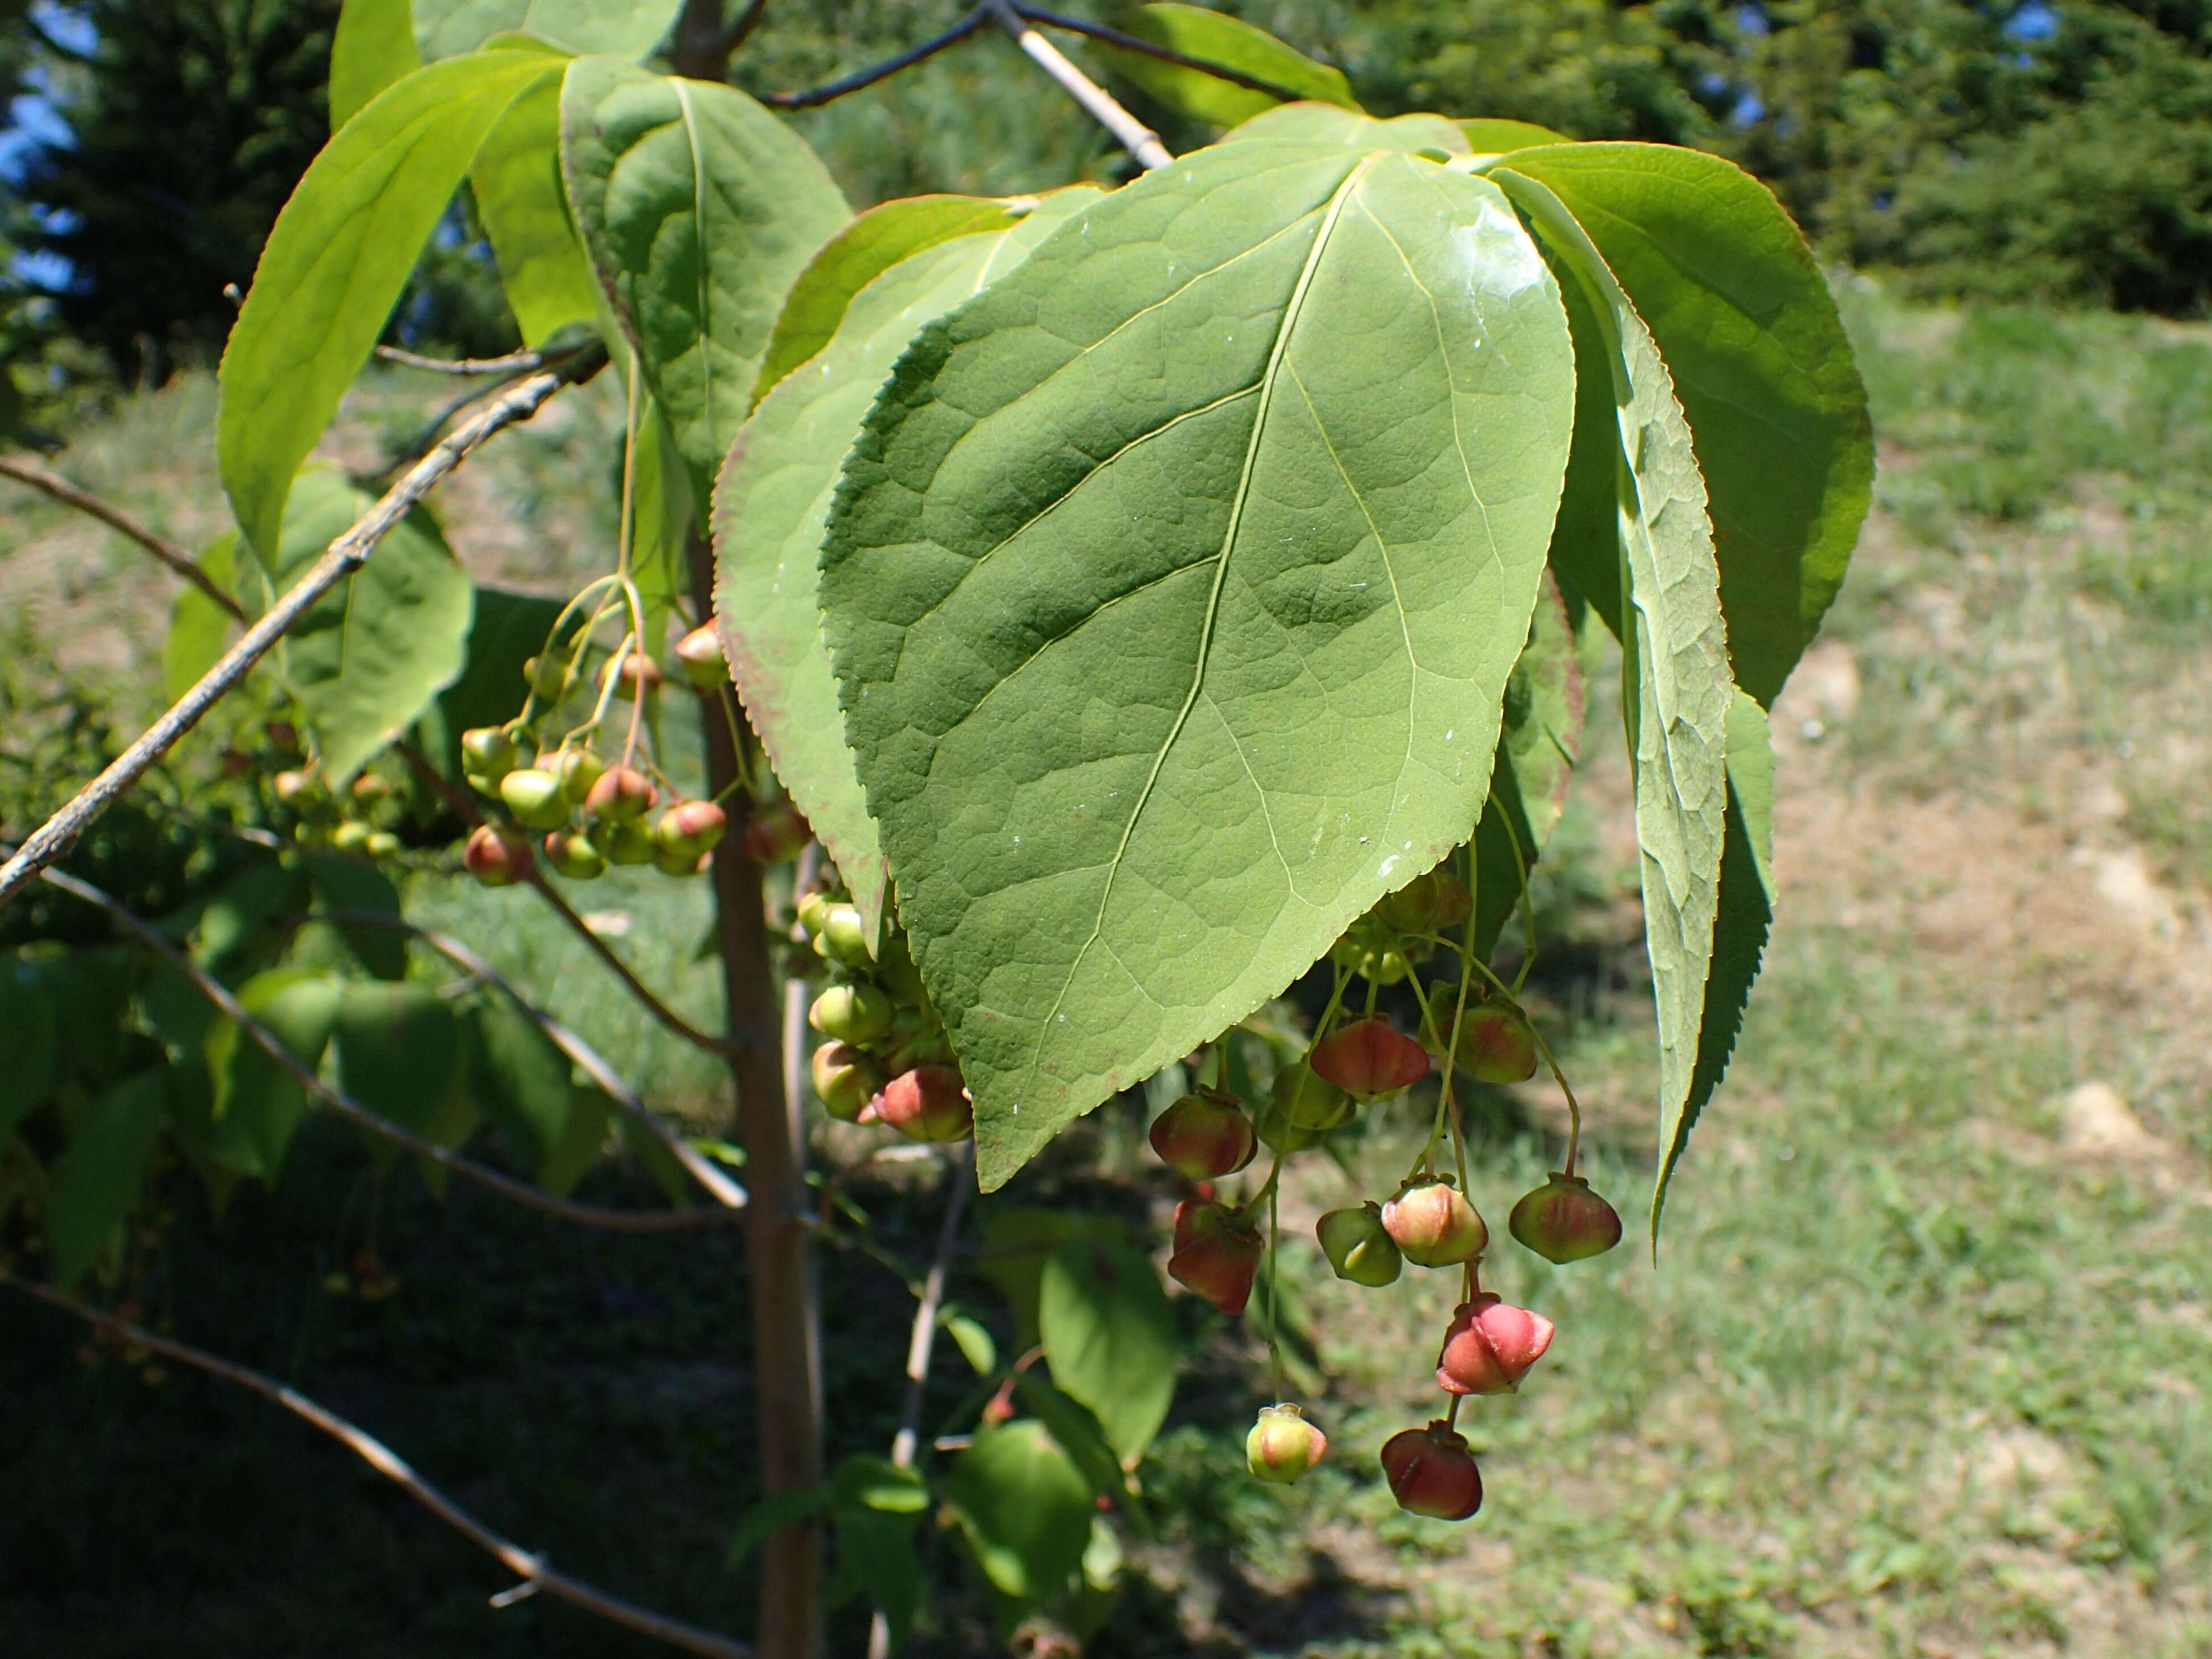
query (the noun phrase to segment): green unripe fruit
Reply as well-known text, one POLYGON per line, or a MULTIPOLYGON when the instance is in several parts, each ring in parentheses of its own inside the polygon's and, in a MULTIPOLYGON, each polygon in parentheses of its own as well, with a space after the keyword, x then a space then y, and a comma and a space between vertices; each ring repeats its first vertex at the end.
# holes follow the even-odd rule
POLYGON ((1382 1224, 1379 1206, 1370 1201, 1359 1207, 1334 1210, 1322 1216, 1316 1224, 1317 1237, 1338 1278, 1370 1287, 1381 1287, 1395 1282, 1402 1272, 1403 1255, 1382 1224))
POLYGON ((672 860, 689 858, 694 861, 719 844, 726 829, 727 817, 719 805, 706 800, 687 800, 672 805, 657 821, 653 831, 657 843, 672 860))
POLYGON ((1302 1060, 1281 1069, 1276 1076, 1272 1093, 1273 1103, 1281 1109, 1288 1127, 1318 1135, 1341 1127, 1354 1115, 1354 1103, 1344 1090, 1315 1073, 1308 1063, 1302 1060))
POLYGON ((1480 1256, 1488 1243, 1487 1227, 1478 1212, 1447 1176, 1409 1185, 1381 1208, 1383 1225, 1407 1259, 1427 1267, 1456 1266, 1480 1256))
POLYGON ((605 858, 587 836, 579 832, 561 830, 548 836, 544 844, 547 861, 559 874, 574 880, 592 880, 603 876, 607 866, 605 858))
POLYGON ((904 931, 894 927, 888 930, 876 968, 878 980, 895 1000, 905 1006, 925 1008, 931 1006, 926 987, 913 959, 904 931))
POLYGON ((370 858, 380 860, 396 857, 403 849, 402 843, 398 836, 391 831, 380 830, 373 832, 364 843, 363 850, 370 858))
POLYGON ((1295 1404, 1279 1404, 1261 1409, 1246 1442, 1248 1468, 1258 1479, 1277 1484, 1294 1484, 1322 1461, 1327 1451, 1327 1437, 1304 1418, 1302 1409, 1295 1404))
POLYGON ((568 683, 568 662, 543 656, 533 656, 525 660, 524 668, 526 680, 536 696, 556 700, 562 696, 568 683))
POLYGON ((594 836, 611 864, 623 866, 636 866, 654 863, 659 850, 648 827, 641 821, 609 823, 594 836))
POLYGON ((1580 1177, 1554 1171, 1544 1186, 1527 1193, 1516 1203, 1509 1217, 1509 1231, 1517 1242, 1555 1263, 1563 1264, 1601 1255, 1617 1245, 1623 1231, 1618 1213, 1580 1177))
POLYGON ((312 771, 305 769, 290 769, 277 773, 271 781, 272 791, 279 801, 295 808, 303 808, 316 800, 323 793, 319 781, 312 771))
POLYGON ((339 824, 332 833, 331 844, 336 850, 348 854, 358 854, 363 852, 374 832, 368 823, 349 819, 339 824))
POLYGON ((673 879, 689 879, 704 873, 710 861, 708 854, 688 854, 656 842, 653 860, 654 868, 660 873, 673 879))
POLYGON ((859 908, 848 903, 833 904, 826 914, 817 944, 822 953, 835 961, 854 967, 867 966, 872 961, 866 925, 859 908))
POLYGON ((464 767, 472 783, 485 793, 495 792, 500 781, 520 763, 520 748, 512 732, 504 727, 472 728, 463 734, 459 743, 464 767))
POLYGON ((833 985, 823 991, 814 1001, 809 1012, 809 1024, 825 1036, 854 1046, 864 1046, 887 1034, 892 1025, 894 1012, 892 1002, 882 991, 867 985, 833 985))
POLYGON ((539 769, 550 772, 559 780, 567 804, 572 807, 580 806, 606 769, 596 752, 583 747, 566 747, 549 754, 540 754, 538 763, 539 769))
POLYGON ((857 1121, 886 1081, 882 1073, 866 1055, 847 1043, 833 1042, 817 1047, 811 1060, 811 1075, 816 1093, 831 1115, 847 1122, 857 1121))
POLYGON ((716 629, 711 623, 692 630, 678 641, 672 650, 679 668, 686 679, 696 690, 710 691, 728 682, 729 675, 716 629))
POLYGON ((389 780, 375 773, 364 772, 355 778, 350 787, 350 795, 357 801, 368 804, 387 798, 392 793, 392 787, 389 780))
POLYGON ((1495 1002, 1468 1010, 1462 1019, 1455 1051, 1458 1067, 1484 1084, 1504 1085, 1526 1081, 1535 1074, 1539 1054, 1533 1030, 1519 1012, 1495 1002))
POLYGON ((563 824, 568 817, 568 804, 560 779, 550 771, 532 768, 513 770, 499 784, 499 796, 518 821, 532 829, 550 830, 563 824))
POLYGON ((811 939, 820 938, 830 906, 830 901, 825 894, 818 890, 811 890, 799 896, 795 908, 797 920, 811 939))

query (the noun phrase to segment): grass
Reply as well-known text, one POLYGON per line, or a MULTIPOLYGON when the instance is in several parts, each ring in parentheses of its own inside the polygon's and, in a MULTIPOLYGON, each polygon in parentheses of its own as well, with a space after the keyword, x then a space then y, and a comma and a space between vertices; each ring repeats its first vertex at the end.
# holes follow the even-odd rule
MULTIPOLYGON (((1269 1382, 1255 1335, 1182 1303, 1194 1360, 1145 1480, 1170 1526, 1130 1546, 1121 1592, 1089 1650, 1115 1658, 1285 1653, 1400 1659, 1592 1656, 2194 1656, 2212 1650, 2212 1076, 2207 889, 2212 886, 2212 335, 2106 316, 1908 311, 1856 284, 1845 290, 1884 438, 1875 516, 1828 631, 1778 708, 1782 917, 1735 1066, 1677 1181, 1658 1267, 1633 1242, 1650 1168, 1650 1046, 1616 719, 1594 709, 1590 757, 1538 893, 1550 942, 1534 982, 1590 1114, 1596 1178, 1631 1219, 1631 1246, 1568 1270, 1503 1249, 1498 1286, 1559 1321, 1560 1338, 1518 1397, 1472 1403, 1462 1419, 1485 1457, 1486 1508, 1460 1528, 1403 1516, 1375 1478, 1374 1449, 1433 1407, 1426 1377, 1450 1292, 1418 1271, 1382 1293, 1335 1282, 1303 1240, 1283 1251, 1288 1302, 1314 1333, 1329 1380, 1307 1395, 1334 1448, 1322 1472, 1288 1492, 1244 1477, 1240 1438, 1269 1382)), ((282 1188, 210 1214, 181 1170, 170 1182, 163 1305, 186 1333, 287 1376, 382 1432, 468 1504, 613 1590, 731 1631, 747 1627, 750 1589, 719 1558, 750 1495, 747 1325, 738 1252, 724 1244, 580 1238, 459 1191, 439 1205, 403 1175, 385 1190, 374 1236, 403 1289, 376 1305, 319 1288, 365 1233, 370 1196, 349 1142, 317 1135, 282 1188)), ((483 1611, 497 1573, 307 1431, 210 1383, 70 1363, 78 1336, 50 1316, 0 1305, 1 1489, 0 1609, 27 1649, 76 1654, 611 1655, 644 1650, 558 1607, 483 1611)), ((554 585, 586 564, 606 527, 602 408, 496 448, 451 506, 457 544, 484 570, 554 585)), ((720 1079, 624 1004, 521 897, 425 881, 411 904, 525 976, 656 1097, 711 1122, 720 1079)), ((908 1300, 879 1266, 838 1251, 824 1265, 834 1449, 878 1449, 889 1439, 908 1300)), ((62 462, 191 531, 186 501, 208 486, 200 389, 131 403, 62 462)), ((589 891, 642 974, 700 1018, 715 1004, 699 889, 611 879, 589 891)), ((1139 1156, 1135 1109, 1117 1106, 1018 1200, 1159 1211, 1168 1191, 1139 1156)), ((1534 1089, 1483 1103, 1474 1192, 1494 1224, 1559 1146, 1556 1106, 1534 1089)), ((1306 1159, 1285 1196, 1285 1226, 1391 1183, 1423 1130, 1411 1108, 1380 1116, 1339 1166, 1306 1159)), ((105 618, 124 556, 36 512, 31 544, 72 550, 71 576, 0 567, 54 617, 105 618)), ((963 1656, 1000 1645, 939 1542, 949 1594, 913 1651, 963 1656)), ((926 1255, 935 1199, 863 1186, 896 1255, 926 1255)), ((362 401, 343 441, 362 453, 424 395, 397 377, 362 401)), ((969 1379, 947 1353, 932 1402, 949 1412, 969 1379)), ((618 1163, 592 1177, 601 1197, 642 1179, 618 1163)), ((833 1650, 858 1650, 858 1613, 845 1611, 833 1650)))

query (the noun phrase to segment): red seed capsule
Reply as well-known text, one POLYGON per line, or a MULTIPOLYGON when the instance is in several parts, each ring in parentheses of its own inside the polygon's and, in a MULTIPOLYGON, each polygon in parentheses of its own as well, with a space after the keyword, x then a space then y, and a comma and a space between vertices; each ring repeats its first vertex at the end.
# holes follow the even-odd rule
POLYGON ((1484 1292, 1459 1308, 1447 1333, 1438 1361, 1437 1382, 1449 1393, 1492 1395, 1516 1391, 1521 1379, 1547 1349, 1556 1331, 1553 1322, 1540 1314, 1506 1304, 1494 1293, 1484 1292))
POLYGON ((1496 1085, 1525 1081, 1534 1075, 1538 1062, 1538 1052, 1533 1031, 1521 1014, 1510 1008, 1493 1004, 1468 1010, 1462 1019, 1455 1051, 1458 1067, 1481 1082, 1496 1085))
POLYGON ((1382 1224, 1405 1256, 1418 1265, 1432 1267, 1458 1265, 1480 1256, 1489 1243, 1486 1225, 1469 1201, 1449 1180, 1438 1179, 1412 1184, 1382 1206, 1382 1224))
POLYGON ((918 1066, 891 1079, 873 1098, 871 1106, 875 1118, 911 1139, 928 1142, 959 1141, 973 1132, 973 1106, 957 1071, 945 1066, 918 1066))
POLYGON ((480 825, 470 835, 463 851, 463 866, 483 886, 502 887, 520 880, 531 864, 531 854, 526 846, 516 838, 503 835, 489 824, 480 825))
POLYGON ((787 799, 765 806, 748 817, 740 845, 746 858, 762 865, 786 862, 797 858, 814 836, 806 817, 787 799))
POLYGON ((1427 1075, 1431 1066, 1429 1055, 1418 1042, 1395 1030, 1384 1018, 1372 1017, 1355 1020, 1334 1031, 1315 1046, 1309 1058, 1313 1073, 1362 1100, 1371 1101, 1401 1091, 1427 1075))
POLYGON ((1483 1494, 1480 1470, 1464 1437, 1438 1419, 1423 1428, 1401 1431, 1384 1443, 1380 1459, 1392 1492, 1402 1509, 1421 1516, 1451 1521, 1467 1520, 1480 1510, 1483 1494))
POLYGON ((1258 1145, 1253 1127, 1234 1097, 1211 1090, 1201 1090, 1177 1099, 1152 1123, 1148 1139, 1160 1159, 1192 1181, 1206 1181, 1232 1174, 1250 1164, 1258 1145))
POLYGON ((1245 1307, 1264 1254, 1265 1243, 1259 1231, 1220 1203, 1188 1199, 1176 1206, 1169 1269, 1170 1275, 1230 1316, 1240 1315, 1245 1307))
POLYGON ((1515 1240, 1553 1262, 1562 1264, 1597 1255, 1614 1247, 1621 1238, 1622 1226, 1617 1212, 1580 1177, 1554 1172, 1545 1185, 1523 1195, 1515 1205, 1509 1218, 1509 1229, 1515 1240))

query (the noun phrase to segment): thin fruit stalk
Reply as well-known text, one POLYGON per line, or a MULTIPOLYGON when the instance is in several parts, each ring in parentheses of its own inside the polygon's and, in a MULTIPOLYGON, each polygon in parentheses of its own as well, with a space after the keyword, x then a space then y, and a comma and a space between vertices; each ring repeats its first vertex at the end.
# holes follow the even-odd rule
MULTIPOLYGON (((804 1174, 804 1141, 795 1102, 787 1098, 777 1039, 782 1012, 770 961, 761 868, 732 843, 714 854, 710 863, 730 1034, 740 1044, 729 1061, 738 1095, 738 1138, 745 1151, 747 1261, 750 1293, 758 1465, 764 1494, 811 1488, 823 1480, 823 1419, 819 1316, 804 1174)), ((762 1609, 756 1645, 761 1659, 815 1659, 820 1647, 822 1545, 818 1526, 810 1519, 793 1522, 766 1540, 762 1562, 762 1609)), ((708 795, 743 812, 750 804, 736 781, 743 775, 735 732, 717 690, 699 695, 708 765, 708 795)), ((711 611, 712 552, 694 531, 690 546, 694 593, 703 616, 711 611)))

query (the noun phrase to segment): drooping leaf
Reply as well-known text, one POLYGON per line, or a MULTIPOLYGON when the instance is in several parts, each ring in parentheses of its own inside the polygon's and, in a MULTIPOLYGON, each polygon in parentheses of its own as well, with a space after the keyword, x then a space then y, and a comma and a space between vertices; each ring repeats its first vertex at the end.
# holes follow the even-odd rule
POLYGON ((999 1291, 1013 1319, 1013 1352, 1024 1352, 1038 1344, 1042 1279, 1045 1264, 1062 1244, 1073 1239, 1126 1244, 1141 1242, 1128 1224, 1114 1217, 1074 1210, 991 1205, 981 1210, 982 1255, 977 1264, 979 1273, 999 1291))
POLYGON ((630 566, 644 614, 644 649, 659 658, 678 599, 688 601, 691 590, 688 543, 694 498, 687 468, 652 395, 641 392, 640 422, 634 466, 630 566))
MULTIPOLYGON (((172 703, 180 698, 221 657, 228 638, 233 619, 197 586, 186 585, 179 590, 172 605, 170 623, 162 651, 163 694, 172 703)), ((229 590, 233 579, 233 562, 236 544, 235 532, 226 532, 210 543, 195 562, 219 587, 229 590)))
MULTIPOLYGON (((480 586, 475 589, 462 672, 438 695, 419 725, 420 745, 438 769, 452 778, 460 775, 459 738, 469 728, 503 724, 520 711, 526 691, 524 665, 527 659, 545 651, 564 605, 558 599, 480 586)), ((573 621, 562 635, 567 640, 578 623, 573 621)))
POLYGON ((1537 125, 1514 120, 1493 118, 1463 118, 1455 122, 1474 153, 1480 155, 1510 153, 1525 149, 1567 143, 1565 136, 1537 125))
MULTIPOLYGON (((993 205, 994 227, 941 240, 884 270, 843 307, 830 342, 797 374, 786 377, 746 421, 732 447, 716 492, 717 623, 739 697, 778 775, 838 866, 872 931, 885 890, 880 846, 854 768, 821 626, 817 577, 819 547, 841 465, 884 379, 919 328, 1015 267, 1059 222, 1098 197, 1094 190, 1054 191, 1024 218, 993 205)), ((840 265, 848 272, 860 256, 853 252, 840 265)))
POLYGON ((1623 697, 1633 765, 1647 940, 1657 1013, 1661 1059, 1660 1146, 1670 1146, 1692 1087, 1711 963, 1727 805, 1726 742, 1732 694, 1711 523, 1688 426, 1652 337, 1598 252, 1554 195, 1534 180, 1502 168, 1497 173, 1583 282, 1604 337, 1603 369, 1612 378, 1621 448, 1618 476, 1622 581, 1635 622, 1624 629, 1623 697))
POLYGON ((1079 1469, 1097 1493, 1117 1502, 1134 1513, 1137 1498, 1122 1462, 1109 1442, 1095 1413, 1033 1370, 1018 1373, 1015 1379, 1015 1396, 1021 1408, 1042 1422, 1079 1469))
POLYGON ((887 1515, 914 1516, 927 1512, 930 1501, 927 1487, 918 1472, 873 1454, 854 1454, 842 1460, 832 1474, 830 1486, 835 1504, 842 1509, 861 1509, 887 1515))
POLYGON ((978 1376, 988 1376, 997 1368, 997 1346, 988 1328, 970 1315, 951 1310, 943 1319, 944 1330, 950 1335, 972 1370, 978 1376))
POLYGON ((331 130, 335 133, 384 90, 422 66, 412 26, 410 0, 343 0, 332 42, 328 99, 331 130))
POLYGON ((1458 124, 1444 117, 1419 112, 1385 119, 1326 103, 1308 101, 1275 106, 1242 123, 1227 136, 1231 141, 1342 145, 1364 151, 1381 149, 1412 152, 1431 149, 1450 156, 1472 155, 1468 137, 1458 124))
POLYGON ((1732 1054, 1771 928, 1776 893, 1772 875, 1773 757, 1765 714, 1748 694, 1738 690, 1731 703, 1728 727, 1729 799, 1711 974, 1706 990, 1695 1073, 1682 1111, 1662 1144, 1650 1222, 1655 1254, 1661 1214, 1673 1175, 1702 1109, 1720 1082, 1732 1054))
POLYGON ((1276 93, 1261 91, 1125 48, 1106 46, 1102 52, 1117 70, 1159 102, 1193 118, 1230 128, 1284 101, 1310 100, 1356 111, 1359 107, 1341 70, 1315 61, 1262 29, 1216 10, 1162 0, 1140 6, 1124 21, 1127 33, 1271 85, 1276 93))
POLYGON ((1581 366, 1602 366, 1607 349, 1605 335, 1581 280, 1547 247, 1547 255, 1560 289, 1578 369, 1576 389, 1574 436, 1547 563, 1567 599, 1571 617, 1585 606, 1595 611, 1617 640, 1621 636, 1620 603, 1621 552, 1619 477, 1620 444, 1613 374, 1595 367, 1583 373, 1581 366))
POLYGON ((135 1073, 113 1085, 92 1102, 74 1124, 66 1146, 52 1167, 46 1224, 52 1279, 64 1287, 74 1284, 98 1257, 136 1200, 167 1109, 166 1072, 159 1069, 135 1073))
POLYGON ((0 1066, 0 1145, 4 1145, 23 1117, 46 1097, 58 1079, 58 1030, 52 994, 38 966, 19 952, 0 957, 0 1030, 9 1033, 6 1064, 0 1066))
POLYGON ((471 52, 507 32, 523 32, 575 53, 601 53, 631 61, 642 57, 665 40, 682 6, 682 0, 413 0, 415 35, 423 58, 434 59, 471 52))
POLYGON ((884 1617, 894 1650, 904 1643, 921 1604, 925 1581, 915 1538, 915 1522, 910 1518, 863 1510, 839 1510, 833 1517, 838 1565, 828 1599, 835 1605, 847 1589, 861 1595, 884 1617))
MULTIPOLYGON (((331 1037, 340 1085, 361 1106, 445 1147, 459 1145, 477 1120, 465 1089, 465 1046, 462 1029, 454 1011, 434 989, 420 983, 354 982, 344 987, 331 1037)), ((368 1135, 372 1160, 383 1166, 396 1154, 391 1141, 368 1135)), ((426 1170, 434 1186, 443 1172, 426 1170)))
POLYGON ((249 866, 224 884, 201 911, 192 933, 191 951, 201 964, 228 981, 232 969, 254 944, 265 940, 271 923, 289 911, 301 908, 305 884, 297 870, 271 859, 249 866))
MULTIPOLYGON (((415 721, 464 669, 473 606, 473 588, 427 511, 417 508, 390 532, 360 570, 311 606, 284 641, 284 672, 301 701, 327 776, 340 782, 415 721)), ((309 468, 293 488, 271 577, 279 593, 289 588, 374 500, 326 469, 309 468)))
POLYGON ((983 1429, 953 1462, 945 1482, 945 1493, 984 1574, 1000 1592, 1021 1601, 1040 1601, 1060 1589, 1078 1571, 1088 1538, 1095 1500, 1091 1485, 1042 1423, 1027 1418, 983 1429))
POLYGON ((1644 143, 1589 143, 1516 151, 1507 165, 1547 186, 1587 234, 1653 335, 1691 428, 1715 529, 1729 652, 1736 683, 1768 707, 1804 650, 1839 586, 1870 498, 1874 453, 1864 389, 1830 292, 1802 236, 1764 185, 1723 159, 1697 151, 1644 143))
MULTIPOLYGON (((300 1081, 227 1018, 215 1024, 204 1044, 207 1066, 213 1085, 209 1129, 202 1153, 236 1174, 272 1180, 281 1170, 292 1134, 307 1104, 300 1081)), ((319 1066, 337 1018, 343 989, 339 981, 291 968, 281 968, 261 973, 238 991, 239 1000, 249 1015, 276 1035, 285 1048, 311 1070, 319 1066)))
POLYGON ((536 349, 568 324, 592 321, 598 313, 597 281, 569 216, 561 178, 559 160, 560 84, 550 76, 515 100, 481 146, 470 176, 477 205, 495 253, 506 295, 525 344, 536 349))
POLYGON ((1567 452, 1571 361, 1554 284, 1510 207, 1488 183, 1395 151, 1245 142, 1151 173, 1060 228, 1013 274, 923 331, 878 399, 846 468, 824 543, 822 600, 850 738, 921 965, 975 1097, 981 1181, 994 1188, 1073 1117, 1182 1054, 1279 992, 1370 905, 1468 837, 1486 793, 1504 686, 1526 634, 1567 452))
POLYGON ((927 195, 890 200, 863 212, 823 246, 794 283, 776 322, 752 393, 755 405, 792 371, 829 344, 854 297, 877 277, 903 259, 944 241, 983 231, 1003 228, 1016 204, 999 199, 952 195, 927 195))
POLYGON ((311 851, 301 854, 298 866, 306 878, 317 916, 299 931, 292 954, 293 964, 395 981, 404 976, 407 959, 405 934, 399 931, 366 921, 325 921, 319 916, 325 912, 398 918, 401 909, 399 895, 390 877, 374 863, 326 852, 311 851))
POLYGON ((1114 1451, 1126 1463, 1139 1458, 1164 1422, 1174 1392, 1176 1358, 1173 1313, 1150 1258, 1126 1247, 1074 1242, 1061 1246, 1046 1263, 1042 1279, 1039 1323, 1042 1344, 1055 1386, 1090 1409, 1114 1451))
POLYGON ((472 1000, 463 1014, 468 1026, 470 1091, 479 1108, 506 1137, 523 1165, 532 1170, 539 1186, 564 1195, 599 1156, 605 1130, 605 1106, 593 1091, 576 1086, 570 1060, 538 1024, 504 994, 487 994, 472 1000))
POLYGON ((540 80, 560 74, 560 61, 538 52, 501 51, 472 54, 425 66, 383 92, 342 128, 311 165, 270 233, 221 365, 218 450, 224 485, 247 542, 264 560, 273 556, 295 476, 325 428, 348 386, 368 356, 427 240, 485 138, 515 100, 540 80))
POLYGON ((702 523, 715 472, 750 406, 751 392, 787 290, 823 242, 848 221, 849 212, 824 166, 800 138, 754 100, 732 88, 653 75, 609 58, 581 58, 569 68, 562 94, 562 168, 574 216, 621 325, 642 359, 644 371, 690 471, 702 523))

